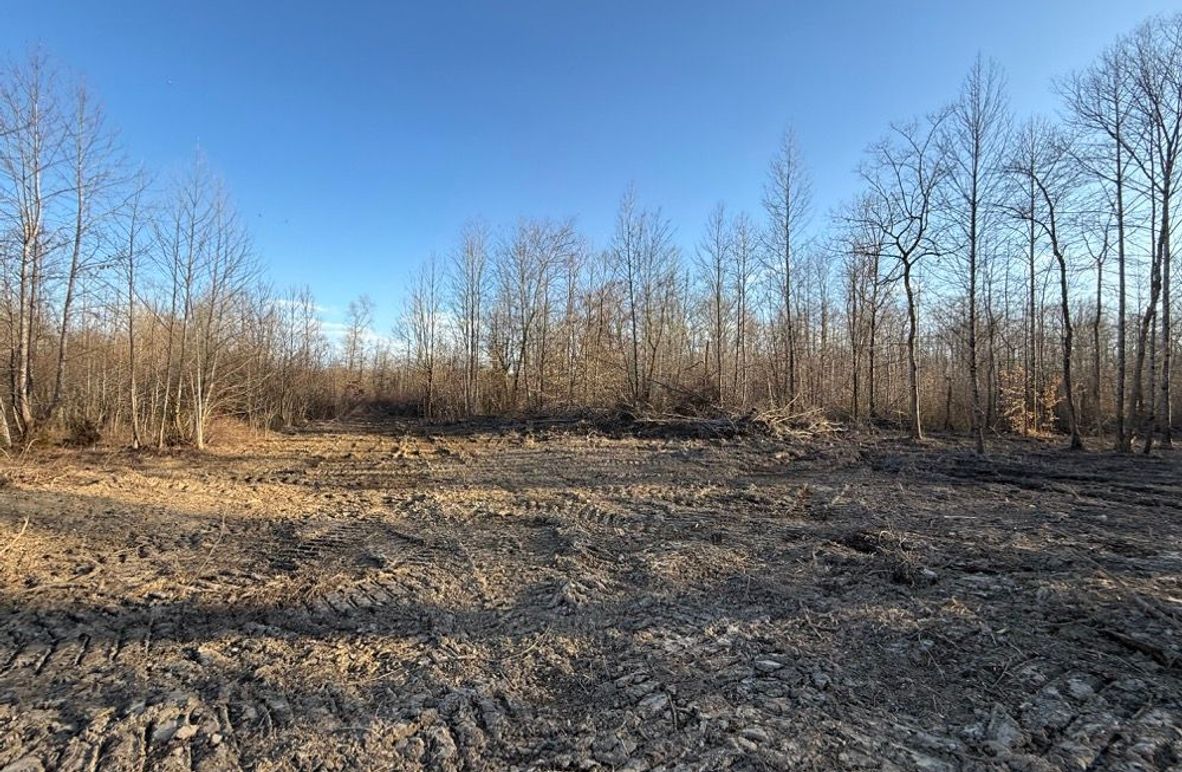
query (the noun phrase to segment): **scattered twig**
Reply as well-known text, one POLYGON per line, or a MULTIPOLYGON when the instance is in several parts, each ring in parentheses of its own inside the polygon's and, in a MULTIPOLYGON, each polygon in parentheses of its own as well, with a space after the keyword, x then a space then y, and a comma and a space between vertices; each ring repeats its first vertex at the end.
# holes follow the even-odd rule
POLYGON ((0 556, 3 555, 17 543, 27 530, 30 520, 30 516, 26 515, 22 526, 18 533, 11 539, 7 545, 0 549, 0 556))
POLYGON ((1167 622, 1182 631, 1182 620, 1180 620, 1170 612, 1159 608, 1149 603, 1144 599, 1124 581, 1105 569, 1099 562, 1082 550, 1076 549, 1074 552, 1083 560, 1093 566, 1096 571, 1107 580, 1119 588, 1143 611, 1147 614, 1167 622))
POLYGON ((193 573, 192 578, 197 578, 209 563, 222 540, 226 530, 226 516, 224 511, 221 516, 220 528, 217 537, 203 561, 193 573))
POLYGON ((1153 643, 1105 626, 1102 630, 1106 637, 1132 650, 1148 656, 1167 669, 1182 670, 1182 664, 1177 657, 1153 643))

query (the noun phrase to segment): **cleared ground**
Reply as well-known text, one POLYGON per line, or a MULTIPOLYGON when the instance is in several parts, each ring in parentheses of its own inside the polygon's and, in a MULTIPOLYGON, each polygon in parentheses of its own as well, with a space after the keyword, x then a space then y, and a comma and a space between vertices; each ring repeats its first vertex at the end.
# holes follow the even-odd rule
POLYGON ((923 448, 867 437, 785 443, 762 437, 699 439, 608 437, 589 428, 423 429, 406 423, 354 423, 252 441, 206 455, 63 451, 7 463, 0 504, 0 769, 404 769, 567 768, 1168 769, 1182 762, 1182 459, 1069 453, 1041 443, 1003 444, 984 462, 960 446, 936 441, 923 448))

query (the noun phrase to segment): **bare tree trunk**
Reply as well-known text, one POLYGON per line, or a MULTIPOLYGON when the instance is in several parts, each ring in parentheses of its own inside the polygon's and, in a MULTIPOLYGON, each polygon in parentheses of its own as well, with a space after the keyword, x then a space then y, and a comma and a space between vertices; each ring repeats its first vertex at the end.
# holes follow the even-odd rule
POLYGON ((915 440, 923 440, 923 434, 920 413, 920 394, 916 348, 918 329, 916 302, 913 290, 911 272, 912 268, 911 262, 904 262, 903 278, 907 302, 907 312, 908 322, 907 345, 909 387, 909 403, 910 437, 915 440))
POLYGON ((879 295, 881 286, 879 278, 879 264, 880 258, 878 250, 875 250, 872 265, 872 294, 869 325, 867 388, 868 394, 868 413, 870 421, 874 423, 878 418, 878 413, 876 397, 877 391, 876 365, 877 347, 877 337, 879 321, 879 295))
MULTIPOLYGON (((1151 446, 1153 411, 1145 409, 1145 392, 1144 385, 1145 363, 1150 333, 1156 326, 1156 310, 1161 290, 1159 244, 1156 238, 1151 238, 1150 294, 1139 327, 1135 353, 1134 374, 1130 408, 1136 417, 1135 423, 1139 429, 1150 437, 1146 452, 1151 446)), ((1156 218, 1155 199, 1151 198, 1151 203, 1154 207, 1151 217, 1154 232, 1156 232, 1156 218)), ((1152 383, 1147 391, 1152 394, 1154 390, 1152 383)), ((1153 370, 1152 362, 1149 369, 1153 370)))
POLYGON ((140 200, 144 187, 142 178, 130 203, 126 265, 127 334, 129 379, 128 396, 133 449, 139 449, 142 443, 138 399, 136 331, 135 324, 136 307, 135 296, 136 237, 138 233, 140 200))
POLYGON ((1103 284, 1103 261, 1097 263, 1095 307, 1092 328, 1092 346, 1093 346, 1091 395, 1093 404, 1095 429, 1098 434, 1103 431, 1103 414, 1101 400, 1101 369, 1102 362, 1101 329, 1103 310, 1102 298, 1103 284))
POLYGON ((7 411, 2 398, 0 398, 0 448, 9 448, 12 444, 12 438, 8 424, 7 411))
POLYGON ((1160 227, 1159 251, 1162 277, 1161 306, 1161 361, 1160 396, 1158 403, 1157 423, 1163 447, 1172 447, 1171 362, 1172 336, 1171 315, 1170 196, 1171 192, 1169 179, 1170 175, 1168 171, 1164 174, 1162 198, 1162 211, 1160 227))
POLYGON ((956 216, 964 231, 967 243, 968 314, 967 349, 971 404, 970 425, 976 452, 983 455, 985 451, 984 429, 985 415, 979 376, 978 315, 981 257, 980 248, 986 221, 982 215, 990 202, 995 156, 1002 151, 1000 129, 1006 119, 1001 71, 995 64, 986 62, 978 55, 954 105, 948 131, 954 170, 948 177, 958 205, 956 216))
POLYGON ((1061 251, 1054 246, 1055 256, 1059 264, 1060 302, 1063 329, 1062 338, 1062 371, 1070 434, 1070 448, 1075 449, 1082 449, 1083 447, 1073 390, 1072 373, 1073 325, 1070 316, 1068 277, 1068 271, 1066 261, 1061 251))
POLYGON ((1120 135, 1121 127, 1119 117, 1116 126, 1117 135, 1115 144, 1116 162, 1115 168, 1117 236, 1118 240, 1118 293, 1116 397, 1116 451, 1124 453, 1131 452, 1131 438, 1127 426, 1129 408, 1126 404, 1127 350, 1127 297, 1124 174, 1122 160, 1123 143, 1120 135))
POLYGON ((1028 268, 1027 339, 1026 358, 1025 389, 1026 409, 1023 416, 1024 433, 1031 431, 1037 434, 1041 430, 1040 421, 1041 411, 1037 401, 1037 373, 1038 369, 1036 311, 1036 248, 1035 221, 1033 214, 1035 199, 1034 177, 1031 173, 1029 184, 1029 204, 1032 215, 1029 219, 1027 263, 1028 268))

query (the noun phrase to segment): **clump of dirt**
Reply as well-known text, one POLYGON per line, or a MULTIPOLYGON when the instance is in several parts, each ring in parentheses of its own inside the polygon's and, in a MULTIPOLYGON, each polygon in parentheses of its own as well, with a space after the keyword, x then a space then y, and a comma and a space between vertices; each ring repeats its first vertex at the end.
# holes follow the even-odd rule
POLYGON ((212 453, 128 454, 101 449, 36 451, 0 470, 8 485, 0 525, 0 769, 289 768, 354 769, 647 769, 651 768, 1170 769, 1182 764, 1182 463, 1171 452, 1151 459, 1068 453, 1044 444, 997 444, 991 459, 979 460, 956 442, 937 440, 922 448, 872 437, 786 431, 610 433, 587 425, 430 425, 368 411, 354 420, 239 441, 212 453))

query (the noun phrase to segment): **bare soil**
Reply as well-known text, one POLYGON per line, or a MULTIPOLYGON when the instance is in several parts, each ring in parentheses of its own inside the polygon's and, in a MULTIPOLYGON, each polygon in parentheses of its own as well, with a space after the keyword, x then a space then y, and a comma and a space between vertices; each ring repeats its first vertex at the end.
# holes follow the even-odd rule
POLYGON ((1071 453, 1042 441, 998 443, 986 461, 952 440, 920 446, 867 436, 788 443, 759 435, 720 438, 608 436, 592 427, 429 428, 394 421, 322 425, 296 435, 272 435, 208 454, 57 451, 8 462, 0 500, 0 769, 724 769, 1169 769, 1182 764, 1182 457, 1071 453))

